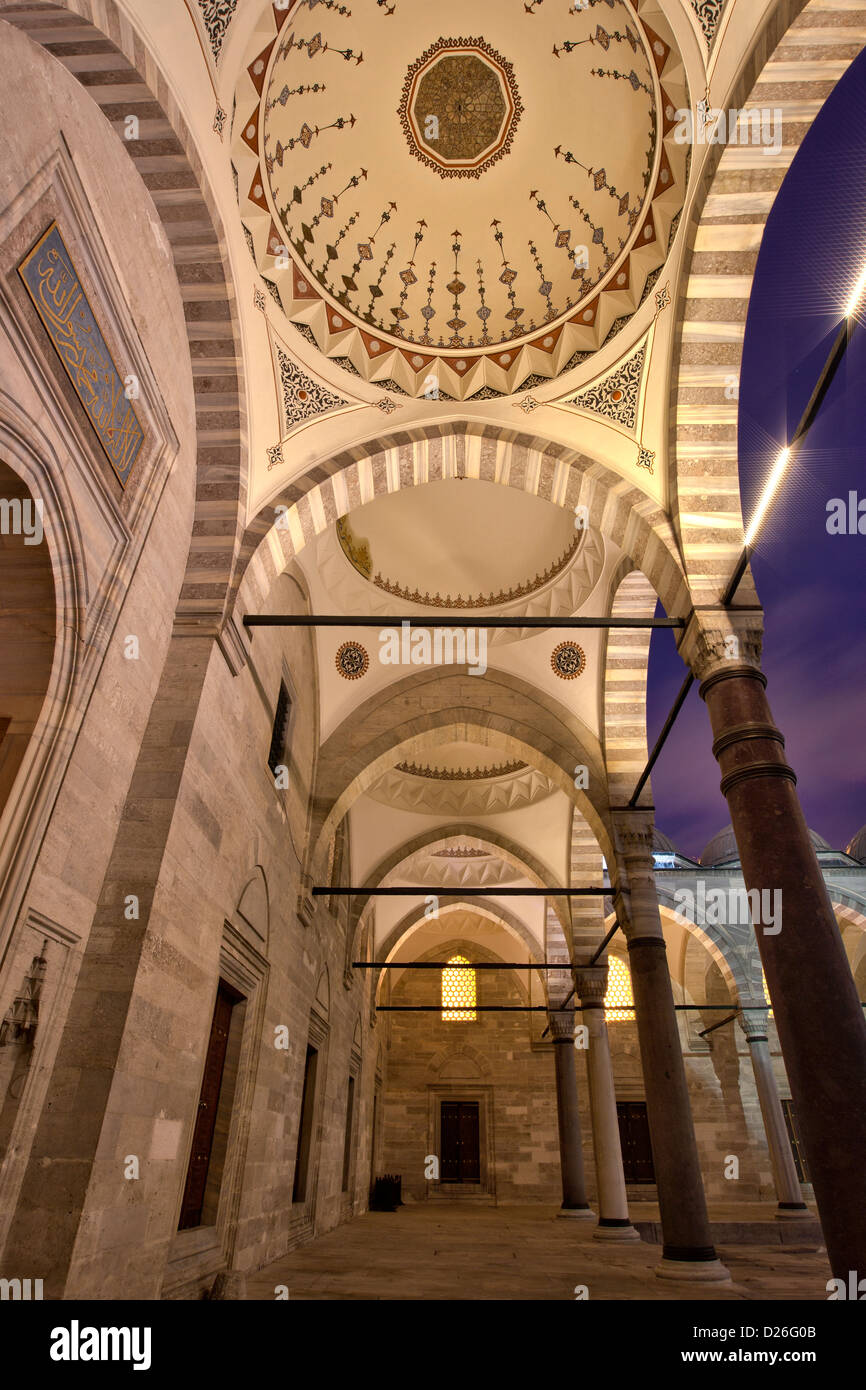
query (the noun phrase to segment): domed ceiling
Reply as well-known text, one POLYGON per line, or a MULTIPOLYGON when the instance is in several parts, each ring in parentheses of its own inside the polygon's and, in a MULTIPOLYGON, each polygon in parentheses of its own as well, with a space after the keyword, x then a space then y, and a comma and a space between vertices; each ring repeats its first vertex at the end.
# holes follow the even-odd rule
POLYGON ((527 7, 522 0, 437 0, 437 4, 341 5, 320 1, 267 12, 256 33, 255 52, 238 89, 233 145, 241 213, 259 270, 275 287, 286 316, 319 348, 351 371, 404 393, 462 399, 503 394, 559 375, 596 350, 637 308, 663 265, 684 193, 686 148, 674 141, 675 110, 687 103, 683 67, 657 0, 606 0, 578 10, 565 4, 527 7))
POLYGON ((573 514, 528 494, 486 482, 446 480, 427 485, 423 490, 407 489, 384 496, 358 510, 337 528, 345 555, 360 574, 394 596, 455 608, 487 608, 519 599, 537 591, 562 572, 585 542, 586 532, 575 530, 573 514))

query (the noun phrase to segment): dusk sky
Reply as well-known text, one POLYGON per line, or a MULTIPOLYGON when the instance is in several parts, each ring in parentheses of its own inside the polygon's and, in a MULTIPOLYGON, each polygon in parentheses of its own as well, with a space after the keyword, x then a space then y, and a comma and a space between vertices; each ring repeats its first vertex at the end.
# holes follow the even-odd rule
MULTIPOLYGON (((866 536, 827 534, 827 501, 855 492, 866 500, 866 296, 847 355, 817 420, 784 481, 757 543, 752 567, 767 620, 763 663, 773 715, 784 736, 808 823, 835 847, 843 847, 866 820, 866 752, 863 739, 866 607, 863 582, 866 536)), ((760 254, 748 318, 740 388, 739 444, 741 489, 745 519, 750 519, 769 469, 795 429, 820 372, 866 258, 866 54, 861 54, 831 95, 798 154, 770 215, 760 254)), ((710 837, 730 820, 719 786, 708 716, 695 684, 652 777, 657 823, 683 853, 697 858, 710 837)), ((669 631, 653 636, 649 677, 649 738, 651 747, 686 672, 669 631)))

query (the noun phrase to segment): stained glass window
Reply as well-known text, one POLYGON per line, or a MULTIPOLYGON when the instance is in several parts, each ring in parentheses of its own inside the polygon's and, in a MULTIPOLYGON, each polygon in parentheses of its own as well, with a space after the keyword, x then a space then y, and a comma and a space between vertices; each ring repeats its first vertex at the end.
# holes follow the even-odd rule
POLYGON ((442 1021, 476 1021, 476 970, 465 968, 471 964, 463 955, 455 955, 449 959, 448 965, 442 970, 442 1021))
POLYGON ((633 996, 629 968, 618 956, 609 956, 609 965, 608 986, 604 1002, 607 1023, 618 1021, 634 1021, 633 996))

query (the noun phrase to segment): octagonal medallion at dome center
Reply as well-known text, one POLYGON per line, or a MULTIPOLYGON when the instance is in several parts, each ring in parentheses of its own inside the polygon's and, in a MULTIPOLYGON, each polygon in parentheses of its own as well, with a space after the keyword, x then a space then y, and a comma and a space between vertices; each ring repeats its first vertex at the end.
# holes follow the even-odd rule
POLYGON ((498 156, 515 123, 516 111, 505 69, 478 52, 450 50, 436 54, 416 73, 407 105, 410 145, 425 153, 443 173, 456 168, 475 169, 498 156))

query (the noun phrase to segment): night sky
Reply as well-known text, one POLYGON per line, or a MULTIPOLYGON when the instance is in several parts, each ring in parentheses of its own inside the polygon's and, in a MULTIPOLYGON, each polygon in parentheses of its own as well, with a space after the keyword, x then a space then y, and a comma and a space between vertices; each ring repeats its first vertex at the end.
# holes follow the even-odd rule
MULTIPOLYGON (((866 535, 829 535, 826 528, 828 500, 854 492, 866 500, 866 294, 851 345, 810 434, 786 476, 756 544, 752 566, 766 619, 763 665, 773 715, 784 736, 808 825, 841 849, 866 820, 866 756, 863 733, 866 710, 866 658, 864 654, 866 535)), ((743 517, 750 519, 771 466, 795 429, 820 372, 866 258, 866 54, 861 54, 830 96, 796 158, 772 210, 761 249, 748 316, 740 388, 739 441, 743 517)), ((696 858, 712 835, 730 821, 712 752, 709 719, 695 684, 652 776, 657 823, 683 853, 696 858)), ((658 631, 653 635, 649 675, 649 741, 653 743, 686 672, 670 632, 658 631)))

